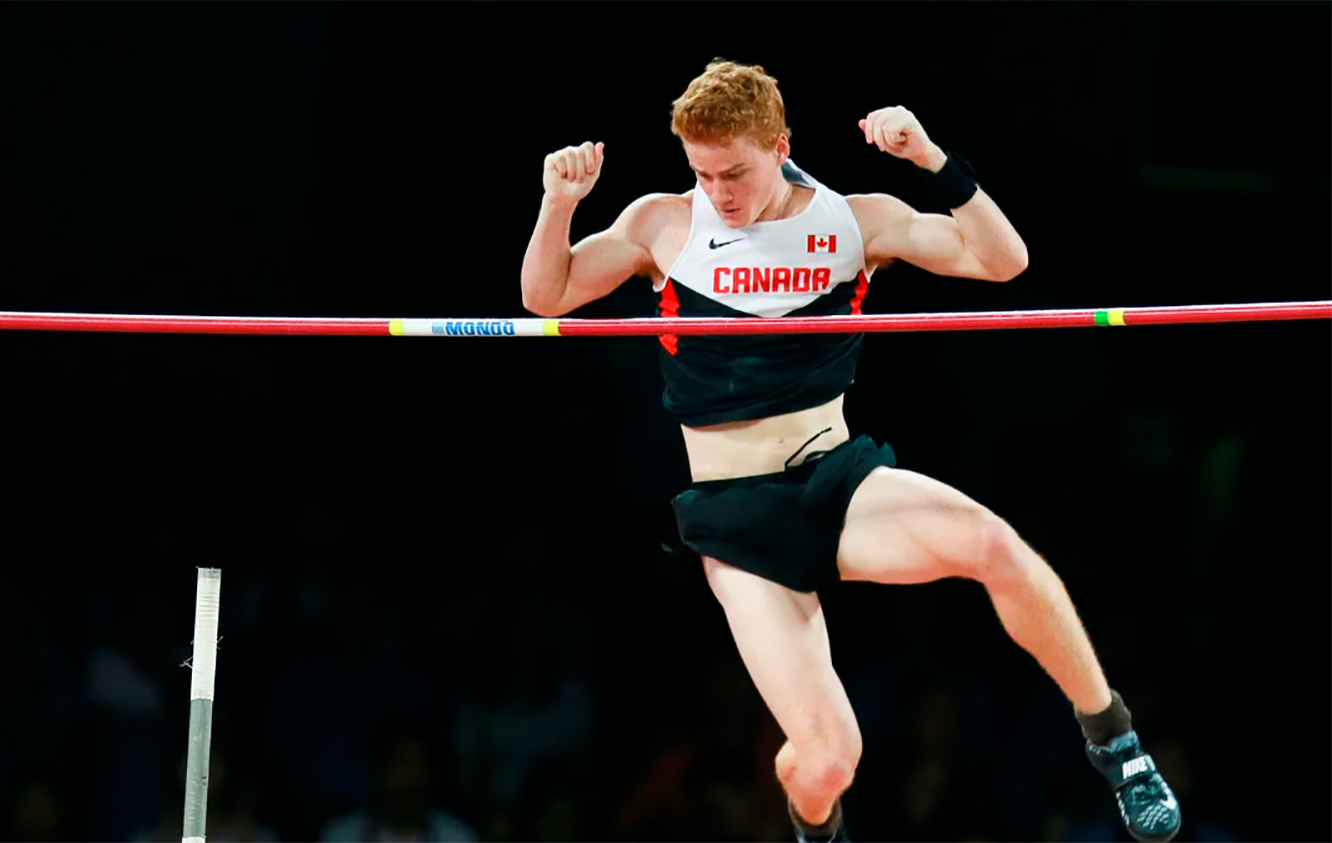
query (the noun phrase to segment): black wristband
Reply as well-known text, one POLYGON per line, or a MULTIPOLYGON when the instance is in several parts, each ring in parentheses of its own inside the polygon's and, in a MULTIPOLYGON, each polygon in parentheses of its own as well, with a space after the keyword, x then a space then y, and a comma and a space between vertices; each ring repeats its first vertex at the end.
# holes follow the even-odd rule
POLYGON ((959 208, 967 203, 978 189, 974 170, 966 160, 954 153, 947 153, 946 163, 936 174, 923 167, 917 167, 918 173, 936 200, 949 209, 959 208))

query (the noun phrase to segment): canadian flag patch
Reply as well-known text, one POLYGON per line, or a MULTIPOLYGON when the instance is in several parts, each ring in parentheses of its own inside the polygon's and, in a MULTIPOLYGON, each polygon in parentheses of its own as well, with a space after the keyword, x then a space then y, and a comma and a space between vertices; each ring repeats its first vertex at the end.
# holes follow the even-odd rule
POLYGON ((836 235, 815 234, 808 235, 807 252, 812 253, 836 253, 836 235))

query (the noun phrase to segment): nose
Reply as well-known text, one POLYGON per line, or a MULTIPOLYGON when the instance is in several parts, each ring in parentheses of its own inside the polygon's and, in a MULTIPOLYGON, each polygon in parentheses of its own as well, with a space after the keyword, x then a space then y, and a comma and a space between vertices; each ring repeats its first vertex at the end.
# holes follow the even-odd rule
POLYGON ((715 206, 729 205, 733 201, 734 197, 733 192, 729 190, 714 187, 708 194, 709 198, 715 206))
POLYGON ((724 201, 728 201, 733 198, 730 190, 725 189, 720 180, 700 178, 699 181, 705 193, 714 203, 720 200, 724 201))

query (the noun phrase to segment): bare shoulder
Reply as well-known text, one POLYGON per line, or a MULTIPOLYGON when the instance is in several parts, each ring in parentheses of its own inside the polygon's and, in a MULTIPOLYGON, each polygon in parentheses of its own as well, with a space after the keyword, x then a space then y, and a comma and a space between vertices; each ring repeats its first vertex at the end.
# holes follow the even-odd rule
POLYGON ((685 194, 663 193, 653 193, 644 195, 629 206, 639 208, 645 216, 658 220, 675 220, 683 216, 687 217, 691 213, 692 201, 692 190, 685 194))
POLYGON ((654 282, 660 282, 668 268, 673 264, 684 247, 690 229, 692 209, 692 191, 684 194, 655 193, 643 195, 628 205, 612 227, 611 234, 631 244, 642 252, 644 260, 641 265, 654 282))
POLYGON ((632 240, 646 245, 666 233, 683 225, 687 230, 691 212, 691 194, 651 193, 642 196, 630 203, 619 216, 614 226, 622 231, 632 240))
POLYGON ((909 223, 915 215, 915 211, 906 203, 894 196, 884 193, 848 194, 846 200, 861 229, 864 240, 868 242, 891 228, 909 223))

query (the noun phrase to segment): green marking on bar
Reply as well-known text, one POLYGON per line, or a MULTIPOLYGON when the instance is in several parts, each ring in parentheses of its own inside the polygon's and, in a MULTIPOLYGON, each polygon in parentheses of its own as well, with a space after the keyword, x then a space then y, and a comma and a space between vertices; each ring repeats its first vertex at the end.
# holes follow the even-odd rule
POLYGON ((1094 315, 1094 321, 1097 326, 1106 326, 1110 324, 1108 314, 1107 312, 1098 310, 1094 315))
POLYGON ((205 838, 211 728, 213 700, 193 699, 190 705, 189 738, 186 775, 183 838, 205 838))

